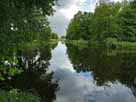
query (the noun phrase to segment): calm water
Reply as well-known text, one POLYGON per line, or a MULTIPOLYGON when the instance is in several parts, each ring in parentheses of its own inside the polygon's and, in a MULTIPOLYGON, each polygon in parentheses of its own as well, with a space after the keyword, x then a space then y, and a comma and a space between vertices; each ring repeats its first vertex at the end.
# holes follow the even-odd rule
POLYGON ((53 49, 50 48, 50 46, 44 46, 31 50, 20 51, 16 54, 21 57, 18 57, 20 62, 19 67, 22 67, 24 71, 23 73, 14 77, 10 77, 10 79, 5 82, 6 87, 11 87, 23 90, 24 91, 32 92, 34 95, 38 95, 42 100, 44 102, 136 102, 136 53, 124 53, 113 51, 108 51, 103 49, 87 47, 82 47, 82 48, 72 45, 66 44, 62 44, 60 41, 57 46, 53 49))

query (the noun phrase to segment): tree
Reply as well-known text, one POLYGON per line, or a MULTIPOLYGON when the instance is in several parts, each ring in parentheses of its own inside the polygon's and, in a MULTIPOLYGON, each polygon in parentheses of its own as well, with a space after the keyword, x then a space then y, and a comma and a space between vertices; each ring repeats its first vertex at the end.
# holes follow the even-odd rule
POLYGON ((134 1, 129 4, 128 4, 124 7, 120 13, 119 18, 120 22, 120 26, 121 30, 120 29, 121 32, 119 33, 121 33, 119 37, 121 39, 119 40, 132 41, 132 42, 136 41, 136 0, 134 0, 134 1))
POLYGON ((93 38, 93 39, 97 40, 102 41, 107 38, 110 37, 115 37, 116 39, 118 32, 118 27, 119 29, 117 22, 119 11, 119 10, 121 6, 118 2, 117 4, 101 4, 100 6, 96 7, 93 20, 94 20, 93 27, 93 31, 92 31, 94 35, 93 38))
POLYGON ((89 40, 90 36, 91 28, 90 29, 90 24, 92 21, 92 16, 93 14, 92 13, 88 13, 84 12, 84 13, 80 11, 74 16, 74 17, 71 21, 68 27, 67 32, 66 38, 70 39, 79 40, 80 39, 89 40))
POLYGON ((99 3, 101 4, 97 6, 94 13, 78 12, 71 21, 71 23, 69 25, 67 32, 67 39, 77 40, 81 39, 94 41, 95 40, 99 41, 103 41, 109 37, 112 37, 117 38, 118 36, 119 29, 118 20, 119 11, 121 7, 121 4, 119 3, 113 4, 115 3, 99 3))
POLYGON ((7 41, 6 43, 10 42, 11 43, 19 43, 25 41, 29 41, 33 39, 34 34, 36 31, 40 33, 43 29, 44 26, 48 27, 47 20, 47 16, 52 14, 53 12, 53 8, 52 8, 55 3, 56 0, 26 0, 1 0, 0 3, 0 22, 0 44, 5 43, 5 41, 7 41), (46 19, 43 19, 44 18, 46 19))
POLYGON ((58 37, 57 33, 52 32, 51 35, 51 39, 58 39, 58 37))

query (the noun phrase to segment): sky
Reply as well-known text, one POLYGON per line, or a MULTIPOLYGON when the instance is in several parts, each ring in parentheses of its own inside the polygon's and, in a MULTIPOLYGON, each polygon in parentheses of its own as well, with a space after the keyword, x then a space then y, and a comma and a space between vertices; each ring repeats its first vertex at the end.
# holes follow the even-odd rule
MULTIPOLYGON (((97 0, 58 0, 58 2, 59 6, 55 6, 54 8, 56 12, 55 12, 53 16, 48 17, 49 22, 53 32, 55 32, 60 36, 61 36, 66 34, 66 30, 70 21, 79 10, 82 11, 89 12, 93 12, 95 8, 97 0)), ((117 2, 122 0, 111 0, 117 2)))

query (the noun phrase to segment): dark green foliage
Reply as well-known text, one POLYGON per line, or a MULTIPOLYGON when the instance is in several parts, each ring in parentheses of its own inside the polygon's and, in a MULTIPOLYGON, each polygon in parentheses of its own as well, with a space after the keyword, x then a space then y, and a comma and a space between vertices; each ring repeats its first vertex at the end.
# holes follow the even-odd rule
POLYGON ((57 34, 53 32, 52 34, 51 32, 51 39, 58 39, 58 35, 57 34))
POLYGON ((90 38, 89 32, 91 32, 90 29, 91 31, 90 26, 90 24, 92 20, 92 14, 90 13, 85 13, 87 12, 83 13, 79 11, 75 16, 74 19, 72 19, 67 31, 67 36, 66 37, 67 39, 76 40, 82 39, 87 40, 90 38))
POLYGON ((0 0, 0 90, 0 102, 52 102, 55 98, 55 91, 57 90, 57 86, 58 86, 56 82, 52 82, 53 73, 47 73, 47 70, 49 65, 49 61, 51 57, 51 47, 52 47, 56 46, 47 46, 47 44, 44 45, 46 46, 39 47, 35 45, 36 43, 42 45, 42 43, 46 42, 51 39, 52 33, 51 29, 47 20, 47 16, 51 15, 53 12, 53 8, 52 8, 55 3, 56 0, 0 0), (27 45, 28 47, 29 48, 25 49, 27 45), (24 46, 25 48, 21 47, 24 46), (33 44, 30 43, 33 42, 33 44))
POLYGON ((13 44, 21 43, 39 39, 41 40, 41 36, 43 36, 44 40, 47 40, 50 32, 51 32, 48 21, 47 20, 47 15, 49 15, 53 13, 53 9, 52 7, 55 3, 56 0, 1 0, 0 3, 0 40, 0 44, 8 43, 13 44))
POLYGON ((47 72, 50 64, 51 54, 51 49, 57 45, 47 45, 43 44, 45 45, 40 45, 35 48, 26 48, 28 49, 19 48, 13 51, 10 49, 11 50, 6 49, 6 50, 0 53, 0 88, 1 89, 5 91, 11 90, 14 89, 20 90, 27 93, 28 92, 32 94, 33 94, 32 97, 27 97, 28 94, 22 93, 21 94, 22 95, 21 97, 19 92, 13 97, 7 96, 6 92, 4 96, 3 96, 0 90, 0 100, 4 99, 5 100, 1 102, 8 102, 8 101, 4 101, 9 97, 11 99, 15 100, 17 96, 17 98, 21 99, 22 100, 21 101, 18 100, 14 101, 10 101, 11 102, 38 102, 38 100, 36 99, 33 99, 34 97, 35 95, 39 97, 42 101, 39 102, 51 102, 55 99, 55 91, 56 91, 58 87, 58 83, 56 81, 52 81, 54 72, 47 72), (4 63, 6 60, 9 64, 4 65, 4 63), (32 99, 32 101, 30 100, 28 101, 28 99, 32 99), (22 98, 23 98, 24 98, 23 101, 22 98))
POLYGON ((108 50, 103 46, 90 46, 82 48, 80 46, 76 46, 71 44, 67 44, 68 49, 67 50, 68 55, 75 70, 80 73, 81 72, 91 72, 94 79, 97 85, 103 86, 109 82, 113 82, 113 83, 118 81, 127 86, 131 88, 134 87, 132 88, 136 87, 134 83, 134 82, 136 75, 136 69, 135 69, 136 64, 135 59, 136 61, 136 55, 134 51, 134 53, 124 52, 118 52, 117 50, 113 50, 109 49, 108 50))
POLYGON ((92 33, 94 34, 93 39, 102 41, 103 40, 104 40, 109 37, 117 37, 118 31, 119 25, 118 27, 117 21, 117 17, 119 12, 120 6, 120 4, 101 4, 100 6, 96 7, 96 10, 95 11, 93 20, 94 20, 93 26, 93 30, 92 33))
POLYGON ((40 99, 41 98, 37 98, 39 97, 33 95, 29 93, 22 92, 16 89, 12 89, 14 90, 6 91, 0 90, 0 101, 3 102, 41 102, 40 99))
POLYGON ((80 40, 78 39, 91 40, 100 40, 100 41, 105 39, 109 37, 117 37, 119 27, 117 23, 117 19, 119 11, 119 10, 121 6, 118 2, 117 4, 102 4, 96 7, 95 12, 93 13, 86 13, 78 12, 72 20, 68 28, 67 33, 67 38, 69 39, 73 39, 80 40))
POLYGON ((135 42, 136 40, 136 1, 134 0, 134 2, 132 2, 124 7, 122 11, 121 11, 119 16, 120 22, 120 26, 121 30, 120 34, 121 33, 120 39, 122 40, 135 42))
POLYGON ((67 35, 66 38, 72 40, 77 40, 81 39, 93 41, 104 41, 108 38, 115 38, 119 40, 132 41, 136 41, 136 0, 133 0, 135 1, 129 3, 125 1, 121 3, 102 3, 99 5, 97 5, 94 13, 88 13, 78 12, 73 19, 72 19, 67 31, 67 35))

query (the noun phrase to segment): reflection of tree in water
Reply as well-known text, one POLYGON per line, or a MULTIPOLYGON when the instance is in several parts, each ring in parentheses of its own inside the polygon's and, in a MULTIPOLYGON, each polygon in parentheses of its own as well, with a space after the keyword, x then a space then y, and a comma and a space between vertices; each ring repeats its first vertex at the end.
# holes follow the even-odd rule
POLYGON ((14 88, 23 90, 24 91, 32 92, 33 94, 38 96, 41 97, 44 102, 52 102, 55 98, 55 91, 56 91, 58 86, 57 82, 54 81, 53 83, 52 78, 53 73, 47 73, 48 67, 50 63, 49 62, 50 58, 51 60, 51 50, 49 46, 44 46, 46 47, 42 47, 32 50, 22 51, 18 51, 17 56, 19 62, 18 67, 19 68, 23 68, 23 73, 14 77, 14 78, 9 81, 7 81, 8 85, 14 88))
POLYGON ((109 81, 112 82, 118 81, 126 85, 134 90, 135 90, 136 84, 136 55, 133 53, 118 53, 115 55, 108 55, 106 50, 105 50, 102 48, 90 48, 92 47, 84 48, 82 49, 76 46, 71 45, 67 45, 68 49, 67 51, 70 59, 73 64, 74 67, 78 72, 83 71, 92 71, 94 78, 96 81, 97 85, 103 85, 109 82, 109 81))

